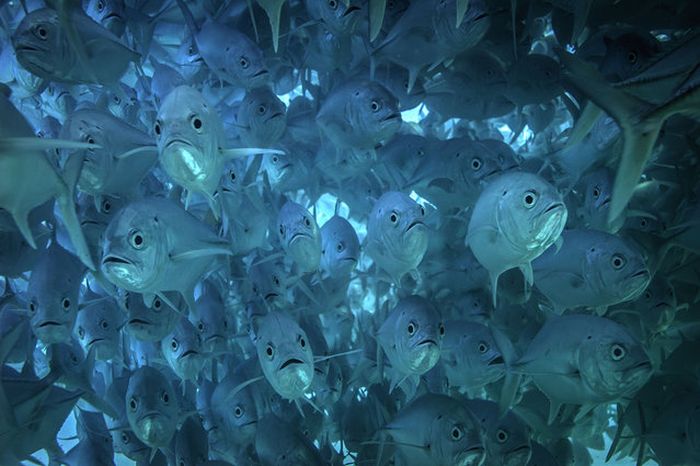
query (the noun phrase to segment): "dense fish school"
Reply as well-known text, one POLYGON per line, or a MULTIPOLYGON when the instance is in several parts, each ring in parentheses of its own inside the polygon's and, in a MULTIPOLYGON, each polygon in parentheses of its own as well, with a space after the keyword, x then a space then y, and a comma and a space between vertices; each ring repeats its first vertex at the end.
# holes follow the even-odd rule
POLYGON ((0 10, 0 465, 307 466, 479 466, 700 465, 700 255, 700 1, 682 0, 2 0, 0 10))

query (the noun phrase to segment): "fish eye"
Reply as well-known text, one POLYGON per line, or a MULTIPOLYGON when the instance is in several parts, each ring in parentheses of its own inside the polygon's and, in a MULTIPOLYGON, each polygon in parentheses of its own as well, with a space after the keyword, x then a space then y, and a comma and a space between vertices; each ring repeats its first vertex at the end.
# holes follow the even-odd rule
POLYGON ((526 208, 532 208, 536 204, 538 197, 537 198, 537 193, 533 191, 527 191, 524 196, 523 199, 523 203, 526 208))
POLYGON ((274 349, 272 345, 270 344, 268 344, 266 348, 266 354, 270 360, 273 359, 274 355, 274 349))
POLYGON ((273 275, 273 281, 276 286, 279 286, 280 284, 279 278, 275 275, 273 275))
POLYGON ((30 301, 29 305, 29 309, 31 313, 37 312, 36 311, 36 307, 37 307, 35 302, 34 301, 30 301))
POLYGON ((199 321, 197 325, 197 327, 198 331, 203 332, 204 330, 204 323, 201 321, 199 321))
POLYGON ((331 9, 336 10, 338 6, 338 4, 337 0, 328 0, 328 5, 331 9))
POLYGON ((308 217, 305 217, 304 220, 305 225, 308 227, 312 226, 311 225, 311 223, 308 217))
POLYGON ((439 328, 439 332, 441 336, 444 336, 445 334, 445 328, 444 324, 440 324, 439 328))
POLYGON ((398 217, 399 219, 398 213, 394 211, 392 211, 392 212, 390 215, 390 221, 395 224, 398 222, 398 217))
POLYGON ((171 341, 170 346, 173 351, 177 351, 179 347, 179 342, 176 340, 178 339, 173 338, 171 341))
POLYGON ((637 52, 631 51, 629 53, 628 51, 627 58, 628 62, 632 64, 636 64, 638 57, 636 53, 637 52))
POLYGON ((84 339, 85 335, 85 332, 83 327, 81 326, 79 326, 77 331, 78 335, 81 340, 84 339))
POLYGON ((425 216, 425 210, 423 206, 420 206, 420 208, 421 216, 425 216))
POLYGON ((382 108, 382 106, 381 102, 376 100, 372 100, 370 106, 371 110, 376 113, 377 112, 382 108))
POLYGON ((96 6, 98 11, 101 12, 104 10, 104 3, 102 1, 98 1, 96 6))
POLYGON ((336 251, 339 252, 339 253, 343 251, 345 247, 343 242, 339 242, 336 247, 336 251))
POLYGON ((121 100, 119 96, 115 95, 114 94, 113 99, 116 104, 120 104, 121 100))
POLYGON ((169 394, 165 391, 163 391, 161 395, 161 398, 164 403, 167 404, 169 403, 169 394))
POLYGON ((109 325, 109 324, 106 319, 102 319, 100 322, 100 327, 104 330, 108 329, 109 325))
POLYGON ((412 321, 408 323, 407 330, 409 336, 413 336, 415 334, 417 325, 412 321))
POLYGON ((283 224, 280 224, 280 228, 279 229, 280 235, 282 235, 282 237, 285 233, 285 229, 283 224))
POLYGON ((66 298, 65 297, 62 301, 62 307, 67 310, 71 306, 71 302, 70 299, 66 298))
POLYGON ((306 342, 304 338, 301 335, 298 337, 300 346, 303 348, 306 346, 306 342))
POLYGON ((203 124, 201 119, 196 116, 193 116, 191 120, 191 124, 194 129, 198 131, 202 129, 203 124))
POLYGON ((611 264, 615 270, 619 270, 623 268, 625 266, 626 262, 625 257, 620 254, 614 254, 611 260, 611 264))
POLYGON ((644 296, 646 300, 650 300, 652 297, 652 295, 650 291, 648 290, 646 290, 644 294, 644 296))
POLYGON ((223 322, 223 326, 226 330, 228 328, 228 324, 227 320, 224 319, 223 322))
POLYGON ((475 171, 480 169, 482 165, 482 160, 477 157, 476 157, 472 159, 471 164, 472 169, 475 170, 475 171))
POLYGON ((642 228, 646 228, 647 226, 647 220, 644 218, 643 217, 640 221, 640 225, 642 228))
POLYGON ((129 235, 129 242, 131 246, 135 249, 139 250, 144 247, 144 238, 140 230, 132 230, 129 235))
POLYGON ((188 51, 188 55, 193 55, 195 54, 195 50, 193 46, 189 46, 188 51))
POLYGON ((262 105, 262 104, 257 107, 257 112, 259 115, 263 115, 266 111, 266 109, 265 105, 262 105))
POLYGON ((482 341, 483 342, 479 342, 478 349, 478 351, 482 354, 486 353, 489 349, 489 347, 487 343, 482 341))
POLYGON ((156 298, 153 303, 153 308, 156 310, 160 310, 162 303, 160 299, 158 298, 156 298))
POLYGON ((243 69, 247 69, 249 66, 249 62, 247 58, 243 56, 239 58, 239 64, 243 69))
POLYGON ((40 24, 35 27, 34 32, 37 37, 42 40, 46 40, 48 37, 48 31, 44 25, 40 24))
POLYGON ((243 410, 240 406, 236 406, 235 411, 234 409, 234 414, 236 418, 240 418, 243 414, 243 410))
POLYGON ((234 170, 230 171, 229 177, 231 181, 235 181, 236 179, 236 175, 234 171, 232 171, 234 170))
POLYGON ((133 397, 132 397, 129 402, 129 406, 132 411, 136 411, 136 410, 138 406, 137 400, 133 397))
POLYGON ((154 126, 154 131, 157 136, 160 136, 161 132, 161 125, 159 121, 156 121, 155 125, 154 126))
POLYGON ((89 135, 86 135, 85 140, 88 144, 95 144, 95 141, 93 137, 89 135))
POLYGON ((463 437, 463 433, 462 429, 458 426, 454 426, 451 432, 451 436, 453 440, 457 441, 459 440, 463 437))
POLYGON ((130 440, 128 435, 126 432, 122 432, 121 435, 121 439, 124 444, 128 444, 130 440))
POLYGON ((595 186, 593 190, 593 195, 596 199, 601 195, 599 187, 595 186))
POLYGON ((626 350, 622 345, 618 344, 613 344, 611 347, 611 352, 610 350, 611 358, 615 361, 619 361, 623 359, 626 355, 626 350))
POLYGON ((107 200, 104 200, 102 204, 102 211, 105 213, 109 213, 111 209, 111 202, 107 200))
POLYGON ((496 434, 496 438, 499 443, 505 443, 508 439, 509 436, 507 432, 502 429, 498 429, 497 433, 496 434))

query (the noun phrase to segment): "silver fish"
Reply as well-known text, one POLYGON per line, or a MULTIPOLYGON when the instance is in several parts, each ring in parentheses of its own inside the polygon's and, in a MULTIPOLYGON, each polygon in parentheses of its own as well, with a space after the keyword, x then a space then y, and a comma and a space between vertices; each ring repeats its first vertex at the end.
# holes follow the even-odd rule
POLYGON ((316 221, 310 213, 301 205, 288 200, 281 208, 277 217, 278 231, 278 236, 285 252, 298 267, 303 274, 318 271, 322 255, 321 233, 316 221))

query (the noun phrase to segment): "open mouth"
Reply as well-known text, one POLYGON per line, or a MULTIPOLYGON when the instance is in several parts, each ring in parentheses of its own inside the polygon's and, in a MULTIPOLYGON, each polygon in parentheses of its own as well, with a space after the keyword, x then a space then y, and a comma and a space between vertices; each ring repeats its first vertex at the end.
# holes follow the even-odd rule
POLYGON ((132 265, 132 262, 124 258, 114 255, 107 255, 107 256, 103 258, 102 263, 103 265, 112 264, 125 264, 132 265))
POLYGON ((46 51, 45 50, 34 46, 29 44, 19 44, 15 46, 16 53, 17 52, 36 52, 43 53, 46 51))
POLYGON ((276 112, 268 118, 268 121, 272 120, 276 118, 284 116, 284 113, 280 112, 276 112))
POLYGON ((291 365, 298 364, 303 364, 303 361, 299 360, 301 359, 291 358, 293 359, 289 359, 282 364, 279 369, 280 371, 291 365))

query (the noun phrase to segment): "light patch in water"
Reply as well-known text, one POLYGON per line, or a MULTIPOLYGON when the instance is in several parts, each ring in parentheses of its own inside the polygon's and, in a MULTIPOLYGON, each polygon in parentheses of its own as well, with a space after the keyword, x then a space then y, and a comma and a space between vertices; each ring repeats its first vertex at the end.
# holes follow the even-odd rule
POLYGON ((419 123, 429 115, 429 110, 423 105, 418 105, 412 109, 401 112, 401 117, 404 122, 413 123, 419 123))
POLYGON ((437 206, 436 206, 426 199, 421 197, 421 196, 414 191, 412 191, 409 196, 420 205, 425 208, 430 207, 436 210, 437 210, 437 206))

